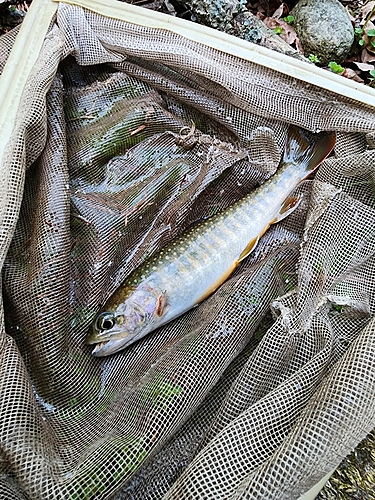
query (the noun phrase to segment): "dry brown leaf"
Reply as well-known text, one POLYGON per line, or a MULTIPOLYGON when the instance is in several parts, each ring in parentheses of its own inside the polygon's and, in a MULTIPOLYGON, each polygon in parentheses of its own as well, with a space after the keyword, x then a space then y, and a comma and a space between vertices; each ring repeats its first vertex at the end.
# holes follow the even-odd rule
POLYGON ((273 30, 278 26, 279 26, 279 21, 276 19, 272 17, 266 17, 263 19, 264 25, 265 23, 267 27, 273 30))
POLYGON ((356 19, 351 13, 348 6, 345 7, 345 8, 350 19, 354 24, 356 20, 356 19))
POLYGON ((372 21, 368 21, 364 30, 366 34, 370 29, 375 29, 375 26, 373 22, 372 21))
POLYGON ((365 49, 364 48, 361 52, 361 62, 366 63, 375 62, 375 54, 370 53, 370 52, 365 49))
POLYGON ((351 80, 355 81, 359 83, 364 83, 364 80, 358 76, 358 75, 355 70, 353 70, 349 68, 345 68, 344 72, 341 75, 351 80))
POLYGON ((297 35, 296 37, 295 44, 296 50, 302 54, 303 55, 305 54, 304 50, 300 41, 297 35))
POLYGON ((296 33, 294 28, 281 19, 277 19, 273 17, 268 17, 263 20, 267 27, 273 30, 277 27, 281 27, 283 31, 279 35, 284 41, 290 45, 294 43, 296 44, 296 47, 301 47, 296 33))
POLYGON ((361 62, 357 62, 353 61, 353 65, 354 63, 358 68, 359 70, 364 71, 370 71, 374 69, 374 65, 369 64, 367 63, 361 62))
POLYGON ((272 16, 272 18, 279 20, 283 15, 284 9, 284 3, 282 3, 276 10, 272 16))
POLYGON ((283 28, 283 31, 280 36, 289 44, 293 44, 296 40, 297 39, 297 35, 293 27, 292 27, 284 21, 280 19, 279 21, 279 25, 283 28))
MULTIPOLYGON (((370 1, 361 8, 360 11, 362 15, 363 19, 366 19, 368 15, 369 15, 371 11, 375 6, 375 1, 370 1)), ((375 18, 375 12, 374 12, 371 17, 370 20, 374 20, 375 18)))

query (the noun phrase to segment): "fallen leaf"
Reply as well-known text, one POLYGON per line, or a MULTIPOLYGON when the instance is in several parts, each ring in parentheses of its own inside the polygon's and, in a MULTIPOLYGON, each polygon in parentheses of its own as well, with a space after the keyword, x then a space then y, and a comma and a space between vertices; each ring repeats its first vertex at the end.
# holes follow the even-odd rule
POLYGON ((372 35, 368 35, 369 32, 375 31, 375 25, 370 21, 368 21, 364 30, 363 36, 364 48, 365 48, 370 52, 371 52, 375 53, 375 47, 373 44, 375 39, 372 35))
MULTIPOLYGON (((375 6, 375 1, 371 1, 364 5, 360 11, 361 13, 363 18, 366 19, 368 15, 369 15, 371 11, 375 6)), ((375 18, 375 12, 374 12, 371 17, 370 20, 374 20, 375 18)))
POLYGON ((361 52, 361 59, 362 63, 366 63, 375 62, 375 54, 370 53, 370 52, 365 49, 364 48, 361 52))
POLYGON ((277 19, 273 17, 268 17, 263 20, 267 27, 273 30, 278 27, 282 28, 283 31, 279 35, 284 41, 290 45, 294 43, 296 44, 296 47, 300 47, 299 41, 296 33, 294 28, 281 19, 277 19))
POLYGON ((355 64, 358 68, 359 70, 364 71, 369 71, 374 70, 374 65, 368 64, 369 63, 359 62, 354 62, 353 60, 353 64, 355 64))
POLYGON ((354 24, 356 20, 356 19, 351 13, 348 6, 345 7, 345 8, 350 19, 354 24))
POLYGON ((341 75, 351 80, 355 81, 359 83, 364 83, 364 80, 358 76, 358 74, 353 70, 349 68, 345 68, 344 72, 341 75))
POLYGON ((265 17, 263 20, 264 24, 269 28, 273 30, 278 26, 280 26, 279 21, 276 19, 272 17, 265 17))
POLYGON ((304 52, 304 50, 300 41, 297 35, 295 42, 295 46, 297 51, 301 53, 302 55, 306 54, 304 52))
POLYGON ((369 30, 373 30, 375 27, 375 26, 371 20, 369 20, 366 25, 365 30, 364 28, 365 34, 367 34, 369 30))
POLYGON ((272 18, 279 20, 283 15, 284 11, 284 3, 282 3, 276 10, 272 16, 272 18))
POLYGON ((295 42, 297 38, 297 35, 293 27, 292 27, 284 21, 280 19, 279 22, 278 20, 279 24, 283 29, 283 34, 282 32, 281 37, 289 44, 291 44, 295 42))

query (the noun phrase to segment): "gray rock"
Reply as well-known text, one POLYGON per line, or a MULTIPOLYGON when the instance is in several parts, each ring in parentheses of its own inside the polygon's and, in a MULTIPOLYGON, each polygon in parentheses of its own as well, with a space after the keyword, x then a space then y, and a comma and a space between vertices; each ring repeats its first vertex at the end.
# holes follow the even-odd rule
POLYGON ((245 6, 246 0, 181 0, 178 2, 191 11, 198 22, 219 30, 228 32, 228 29, 230 31, 231 24, 233 17, 244 10, 245 10, 245 6))
POLYGON ((245 11, 235 16, 232 23, 234 30, 230 33, 237 37, 260 45, 303 61, 310 62, 302 54, 293 48, 272 30, 267 27, 261 20, 249 11, 245 11))
POLYGON ((354 31, 347 12, 338 0, 300 0, 291 12, 295 19, 294 24, 294 28, 300 40, 307 58, 311 54, 318 56, 321 64, 327 65, 330 61, 341 62, 345 59, 349 52, 354 39, 354 31))

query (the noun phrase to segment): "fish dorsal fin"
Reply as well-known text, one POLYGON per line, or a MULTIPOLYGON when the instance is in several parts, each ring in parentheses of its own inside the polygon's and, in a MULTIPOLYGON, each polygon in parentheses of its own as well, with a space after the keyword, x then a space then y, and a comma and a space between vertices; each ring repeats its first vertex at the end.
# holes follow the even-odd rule
POLYGON ((307 139, 302 130, 295 126, 290 126, 289 129, 285 148, 282 163, 287 164, 293 163, 295 165, 299 165, 306 177, 325 159, 332 150, 335 144, 336 136, 334 132, 321 135, 316 137, 315 141, 311 142, 307 139))

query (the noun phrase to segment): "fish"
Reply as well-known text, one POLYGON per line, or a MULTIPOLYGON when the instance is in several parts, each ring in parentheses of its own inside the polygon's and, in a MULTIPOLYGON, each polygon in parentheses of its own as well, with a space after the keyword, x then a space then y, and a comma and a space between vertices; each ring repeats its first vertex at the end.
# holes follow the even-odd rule
POLYGON ((95 318, 86 339, 86 343, 94 346, 92 354, 97 357, 110 355, 121 350, 196 306, 216 291, 228 278, 240 263, 253 251, 261 237, 271 225, 280 221, 293 212, 301 200, 291 195, 296 186, 309 176, 330 153, 334 147, 336 136, 334 132, 313 134, 310 141, 303 130, 295 126, 289 126, 284 152, 276 173, 251 192, 224 210, 192 226, 148 259, 130 274, 108 300, 95 318))

